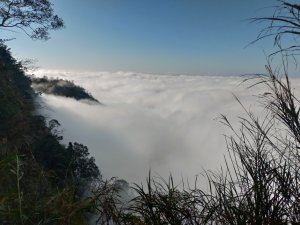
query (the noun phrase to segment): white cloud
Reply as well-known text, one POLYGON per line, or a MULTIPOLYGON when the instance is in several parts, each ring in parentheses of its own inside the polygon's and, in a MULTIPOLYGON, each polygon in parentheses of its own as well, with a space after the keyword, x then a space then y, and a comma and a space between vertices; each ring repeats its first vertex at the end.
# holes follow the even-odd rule
POLYGON ((165 177, 171 172, 176 178, 187 177, 191 179, 203 169, 215 169, 220 167, 226 150, 223 134, 230 132, 215 119, 222 113, 227 115, 237 123, 236 116, 243 115, 241 107, 234 99, 232 94, 237 95, 246 106, 251 108, 258 112, 256 98, 252 95, 264 91, 259 88, 248 90, 245 84, 240 84, 243 79, 235 77, 221 77, 154 75, 118 72, 114 73, 103 72, 95 73, 83 73, 40 70, 35 73, 39 76, 59 77, 71 80, 87 89, 95 97, 105 105, 91 105, 65 98, 43 95, 42 100, 47 108, 41 110, 51 117, 59 120, 64 129, 65 141, 78 141, 88 146, 91 155, 95 156, 97 164, 105 177, 117 176, 132 182, 140 182, 144 180, 150 168, 154 171, 165 177))

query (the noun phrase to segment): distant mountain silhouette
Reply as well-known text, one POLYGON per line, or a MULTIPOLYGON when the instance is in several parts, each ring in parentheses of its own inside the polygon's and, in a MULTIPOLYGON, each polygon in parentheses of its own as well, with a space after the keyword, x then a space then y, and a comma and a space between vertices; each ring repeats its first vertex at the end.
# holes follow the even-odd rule
POLYGON ((102 104, 83 88, 73 83, 73 81, 66 80, 62 79, 55 79, 44 76, 45 77, 41 78, 31 77, 32 85, 33 89, 38 92, 60 96, 68 97, 73 98, 77 100, 84 100, 84 99, 95 102, 102 104))

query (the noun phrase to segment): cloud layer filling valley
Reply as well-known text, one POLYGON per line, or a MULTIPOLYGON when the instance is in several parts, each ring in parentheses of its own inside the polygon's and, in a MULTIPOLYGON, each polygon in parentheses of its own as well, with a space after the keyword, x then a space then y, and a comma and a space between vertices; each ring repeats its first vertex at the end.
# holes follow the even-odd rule
POLYGON ((42 113, 59 121, 64 129, 64 142, 76 141, 87 145, 92 156, 96 157, 96 162, 105 178, 115 176, 134 182, 140 182, 144 180, 150 168, 155 172, 166 178, 171 172, 177 179, 186 178, 192 179, 204 169, 219 169, 227 150, 223 134, 231 134, 216 118, 223 113, 233 120, 233 124, 237 125, 237 116, 244 115, 242 108, 234 98, 233 93, 237 96, 247 108, 255 109, 258 114, 262 108, 257 108, 257 99, 252 95, 264 92, 261 88, 247 89, 247 84, 241 84, 242 79, 235 77, 223 77, 155 75, 119 72, 115 73, 100 72, 96 73, 79 73, 56 71, 38 70, 37 76, 57 77, 72 80, 87 90, 105 106, 81 102, 66 98, 47 95, 42 95, 41 100, 43 102, 42 113))

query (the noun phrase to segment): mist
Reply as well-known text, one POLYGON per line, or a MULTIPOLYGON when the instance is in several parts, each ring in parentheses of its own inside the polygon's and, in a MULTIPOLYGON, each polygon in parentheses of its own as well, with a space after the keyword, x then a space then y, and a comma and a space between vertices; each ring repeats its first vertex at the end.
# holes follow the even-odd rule
MULTIPOLYGON (((227 151, 224 134, 230 134, 230 130, 220 123, 219 118, 221 114, 227 115, 235 127, 239 126, 237 117, 246 115, 241 106, 235 99, 234 95, 239 98, 245 107, 261 115, 264 111, 257 99, 256 95, 264 91, 262 87, 255 87, 248 90, 249 83, 242 83, 243 77, 222 77, 178 75, 159 75, 119 72, 114 73, 106 72, 83 72, 79 73, 73 72, 41 70, 35 72, 36 76, 44 76, 68 79, 83 87, 104 105, 90 104, 86 101, 77 101, 73 99, 44 94, 39 97, 41 103, 40 112, 50 118, 55 118, 62 124, 64 143, 74 141, 82 143, 88 147, 91 155, 95 157, 97 165, 105 178, 118 177, 128 181, 140 183, 145 180, 150 168, 152 173, 166 178, 171 173, 178 180, 182 178, 192 180, 205 169, 214 170, 220 169, 227 151)), ((297 78, 295 84, 299 86, 297 78)))

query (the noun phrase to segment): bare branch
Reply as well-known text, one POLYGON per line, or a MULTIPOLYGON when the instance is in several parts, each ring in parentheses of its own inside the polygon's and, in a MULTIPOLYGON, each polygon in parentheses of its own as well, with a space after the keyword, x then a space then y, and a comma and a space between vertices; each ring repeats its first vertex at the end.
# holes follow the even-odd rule
POLYGON ((31 38, 34 39, 40 39, 45 40, 49 39, 49 30, 56 30, 64 27, 63 19, 54 14, 53 10, 52 5, 50 1, 40 0, 31 1, 25 0, 8 0, 6 1, 1 1, 0 8, 0 28, 14 28, 19 29, 31 38))

